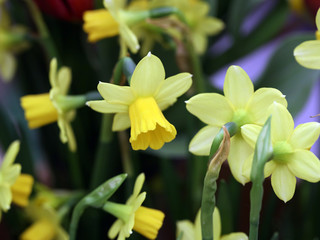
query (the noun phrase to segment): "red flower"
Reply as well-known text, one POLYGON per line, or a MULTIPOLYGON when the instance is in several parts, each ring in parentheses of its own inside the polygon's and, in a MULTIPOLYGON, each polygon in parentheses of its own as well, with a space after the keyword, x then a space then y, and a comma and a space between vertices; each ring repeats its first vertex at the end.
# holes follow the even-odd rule
POLYGON ((84 11, 91 10, 93 7, 93 0, 34 0, 40 9, 44 12, 48 14, 64 20, 71 21, 81 21, 84 11))

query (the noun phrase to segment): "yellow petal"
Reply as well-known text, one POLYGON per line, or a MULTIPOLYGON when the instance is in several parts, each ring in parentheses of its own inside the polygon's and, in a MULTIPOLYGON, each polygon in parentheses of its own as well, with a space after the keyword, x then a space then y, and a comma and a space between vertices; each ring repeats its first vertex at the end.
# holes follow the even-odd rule
POLYGON ((294 55, 298 63, 307 68, 314 69, 320 69, 320 40, 313 40, 309 41, 306 41, 297 46, 294 50, 294 55))
POLYGON ((1 51, 0 54, 0 72, 1 76, 4 81, 9 82, 14 76, 16 69, 16 60, 14 56, 14 55, 9 52, 1 51))
POLYGON ((293 119, 291 115, 287 109, 282 105, 275 102, 269 107, 267 116, 268 115, 272 115, 271 124, 271 134, 272 142, 274 143, 278 141, 286 141, 290 138, 292 133, 293 133, 294 125, 293 119))
POLYGON ((275 193, 278 197, 280 199, 284 201, 285 202, 289 201, 293 196, 295 191, 296 181, 296 179, 294 175, 293 175, 285 164, 277 164, 277 165, 273 172, 271 176, 271 183, 275 193))
POLYGON ((194 226, 192 222, 188 220, 177 221, 177 238, 179 237, 182 232, 182 238, 179 239, 181 240, 195 240, 195 235, 194 226))
POLYGON ((89 107, 98 112, 103 113, 123 113, 128 112, 128 107, 127 105, 119 104, 113 104, 109 103, 104 100, 99 100, 95 101, 90 101, 86 103, 89 107))
POLYGON ((101 95, 104 99, 110 103, 115 104, 119 104, 130 105, 134 99, 134 96, 129 86, 121 86, 113 84, 100 82, 98 85, 98 90, 101 95))
POLYGON ((55 226, 50 222, 45 220, 41 220, 36 222, 32 225, 26 230, 24 231, 20 237, 20 240, 51 240, 55 238, 56 232, 55 226))
POLYGON ((320 134, 320 123, 316 122, 308 122, 310 123, 301 124, 297 126, 294 130, 289 142, 293 148, 298 149, 310 149, 315 142, 318 138, 320 134))
POLYGON ((56 58, 53 58, 50 63, 49 78, 50 83, 52 87, 58 87, 57 74, 57 69, 58 65, 57 60, 56 58))
POLYGON ((12 201, 16 204, 22 207, 24 207, 28 205, 29 201, 28 201, 30 193, 31 193, 34 180, 32 176, 28 174, 20 174, 18 178, 15 183, 11 186, 12 197, 12 201))
POLYGON ((161 148, 165 142, 169 142, 173 140, 176 135, 176 131, 175 127, 166 120, 161 111, 152 97, 146 98, 139 98, 133 103, 129 107, 129 113, 131 125, 131 134, 130 141, 133 149, 137 150, 141 149, 144 150, 149 147, 156 150, 161 148))
POLYGON ((134 197, 132 198, 136 198, 141 191, 143 185, 145 180, 145 175, 144 173, 140 173, 135 182, 134 188, 132 196, 134 197))
POLYGON ((131 123, 130 124, 130 119, 128 113, 116 113, 113 120, 112 131, 121 131, 126 129, 130 127, 131 123))
POLYGON ((21 165, 19 164, 14 164, 10 166, 5 168, 1 168, 2 181, 6 184, 10 186, 15 183, 15 182, 19 176, 19 175, 21 171, 21 165))
POLYGON ((137 53, 140 48, 140 46, 138 40, 136 36, 130 28, 125 24, 121 24, 120 27, 120 34, 123 39, 125 43, 128 47, 132 53, 137 53))
POLYGON ((199 25, 199 31, 200 31, 208 35, 213 35, 219 33, 224 27, 224 23, 220 19, 212 17, 208 17, 204 19, 203 19, 199 25))
POLYGON ((67 122, 65 125, 65 129, 67 138, 68 140, 67 139, 69 150, 72 152, 76 152, 77 148, 76 140, 74 134, 73 130, 70 123, 67 122))
POLYGON ((196 53, 201 54, 203 54, 207 48, 207 40, 208 42, 206 35, 200 32, 193 32, 191 36, 192 40, 193 46, 195 49, 196 53))
POLYGON ((61 67, 58 72, 57 74, 58 78, 57 81, 59 90, 59 94, 66 95, 68 92, 71 82, 72 76, 71 69, 67 67, 61 67))
POLYGON ((131 86, 133 91, 136 95, 141 97, 148 96, 152 96, 157 92, 158 88, 163 82, 165 78, 165 71, 162 63, 159 58, 150 53, 140 61, 137 65, 132 76, 131 82, 131 86))
POLYGON ((242 170, 242 176, 246 178, 248 182, 251 181, 251 175, 252 165, 254 154, 253 152, 252 154, 250 154, 244 162, 242 170))
POLYGON ((219 94, 215 93, 203 93, 197 95, 186 101, 186 107, 189 112, 197 117, 202 121, 207 124, 214 126, 222 127, 226 123, 231 121, 233 116, 233 109, 229 101, 223 96, 219 94))
POLYGON ((242 175, 245 160, 252 154, 253 150, 245 141, 240 134, 237 134, 231 138, 230 146, 230 150, 228 160, 229 166, 232 173, 232 174, 237 181, 244 185, 245 183, 249 181, 247 178, 242 175))
POLYGON ((189 151, 194 154, 197 155, 204 156, 208 156, 210 152, 211 145, 214 138, 220 129, 220 127, 209 126, 204 127, 194 136, 189 145, 189 151))
POLYGON ((254 90, 253 85, 248 75, 247 74, 241 67, 237 66, 231 66, 227 71, 225 78, 225 80, 223 90, 224 90, 224 94, 231 102, 236 108, 244 108, 246 107, 248 102, 253 94, 254 90))
POLYGON ((237 233, 226 234, 228 235, 224 235, 219 239, 222 240, 248 240, 248 236, 244 233, 240 232, 235 232, 237 233))
POLYGON ((287 107, 287 102, 284 95, 278 90, 274 88, 261 88, 254 92, 254 93, 248 104, 248 108, 247 110, 252 118, 252 122, 263 125, 267 119, 268 117, 266 113, 266 109, 274 102, 276 102, 286 107, 287 107))
POLYGON ((183 94, 190 88, 192 83, 192 78, 191 80, 192 75, 188 73, 181 73, 176 75, 175 75, 166 79, 163 83, 158 91, 155 95, 154 97, 161 110, 164 110, 175 102, 176 102, 177 98, 183 94))
POLYGON ((1 170, 6 168, 13 164, 13 163, 15 160, 20 148, 20 142, 21 141, 17 140, 13 142, 12 142, 8 148, 8 150, 7 150, 0 168, 1 170))
POLYGON ((119 233, 122 226, 123 225, 122 220, 119 219, 115 221, 110 228, 108 232, 108 236, 110 239, 114 239, 119 233))
POLYGON ((0 210, 6 211, 10 209, 10 205, 12 200, 12 195, 9 187, 7 187, 2 185, 1 187, 0 185, 0 210))
POLYGON ((241 127, 241 134, 243 138, 251 147, 253 150, 255 147, 255 145, 259 134, 262 128, 262 127, 255 124, 246 124, 241 127))
POLYGON ((316 21, 315 19, 316 25, 318 30, 320 30, 320 13, 319 8, 316 15, 316 21))
POLYGON ((264 172, 265 178, 269 177, 274 171, 276 169, 277 165, 275 161, 271 160, 272 161, 268 161, 265 165, 264 172))
POLYGON ((311 152, 307 150, 297 150, 290 156, 290 160, 287 165, 290 170, 293 174, 299 178, 306 180, 310 182, 318 182, 320 179, 320 162, 318 158, 311 152))

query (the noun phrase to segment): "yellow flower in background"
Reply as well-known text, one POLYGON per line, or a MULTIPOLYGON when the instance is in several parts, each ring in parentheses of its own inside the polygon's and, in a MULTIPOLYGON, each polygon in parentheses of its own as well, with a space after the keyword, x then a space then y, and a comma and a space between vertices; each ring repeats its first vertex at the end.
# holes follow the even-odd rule
POLYGON ((181 73, 165 79, 165 72, 162 64, 159 58, 150 53, 140 61, 135 69, 131 79, 130 86, 120 86, 108 83, 98 83, 98 89, 104 100, 87 102, 87 105, 96 111, 103 113, 116 113, 113 123, 112 130, 117 131, 125 130, 131 126, 131 133, 130 142, 134 150, 145 149, 149 147, 153 149, 159 149, 163 146, 165 142, 171 142, 176 136, 176 128, 166 120, 161 112, 177 101, 177 98, 186 92, 190 87, 192 83, 191 74, 187 73, 181 73))
POLYGON ((19 240, 52 240, 56 239, 63 240, 68 240, 69 237, 65 230, 61 227, 60 223, 61 219, 57 211, 49 204, 45 202, 41 199, 35 198, 28 206, 25 210, 28 217, 32 220, 33 224, 26 229, 20 236, 19 240))
POLYGON ((20 143, 19 141, 14 141, 9 147, 5 155, 0 167, 0 221, 1 219, 2 211, 7 212, 10 208, 12 202, 19 206, 23 207, 28 204, 28 199, 32 189, 33 180, 32 176, 25 174, 21 174, 21 168, 20 164, 14 164, 14 161, 19 151, 20 143))
MULTIPOLYGON (((289 201, 294 195, 296 183, 296 177, 312 182, 318 182, 320 179, 320 161, 310 150, 311 147, 319 137, 320 133, 320 123, 316 122, 311 122, 298 125, 294 130, 294 122, 292 117, 286 108, 280 104, 274 102, 269 108, 267 112, 272 116, 271 123, 271 138, 273 149, 273 157, 265 166, 265 177, 271 176, 271 184, 277 196, 285 202, 289 201)), ((241 132, 244 138, 253 149, 254 149, 256 140, 261 129, 261 127, 256 125, 249 124, 242 126, 241 132)), ((253 154, 247 158, 243 169, 243 173, 246 177, 250 177, 253 154)))
POLYGON ((316 36, 317 40, 314 40, 306 41, 297 46, 294 50, 294 56, 297 62, 301 65, 307 68, 314 69, 320 69, 320 32, 319 34, 320 28, 320 10, 318 10, 316 17, 316 25, 318 30, 316 32, 316 36))
MULTIPOLYGON (((266 109, 275 101, 287 107, 285 96, 279 90, 272 88, 261 88, 254 92, 254 88, 250 79, 246 73, 241 67, 235 66, 231 66, 227 71, 223 88, 225 96, 215 93, 204 93, 196 95, 186 102, 187 110, 209 126, 204 127, 194 136, 189 145, 189 151, 196 155, 208 156, 213 139, 223 125, 229 122, 235 122, 239 128, 246 124, 256 124, 262 126, 267 118, 266 109)), ((244 184, 250 180, 242 175, 243 167, 244 162, 253 151, 251 147, 244 140, 240 131, 231 138, 230 151, 228 161, 232 174, 238 182, 244 184)))
POLYGON ((117 240, 123 240, 131 236, 132 230, 133 230, 139 233, 149 239, 156 239, 158 232, 161 227, 163 222, 164 216, 163 212, 153 209, 141 206, 146 196, 146 192, 140 193, 145 179, 145 174, 140 174, 137 178, 134 187, 133 194, 130 196, 125 205, 121 204, 113 203, 108 201, 104 206, 103 209, 108 212, 119 218, 114 223, 109 230, 108 235, 109 239, 113 239, 117 237, 117 240))
POLYGON ((104 38, 109 37, 115 36, 119 34, 121 38, 121 45, 126 46, 130 49, 131 52, 135 53, 139 50, 140 46, 137 38, 130 28, 133 25, 141 21, 146 18, 146 13, 125 10, 126 6, 126 0, 104 0, 104 5, 106 9, 102 9, 90 11, 86 11, 84 14, 84 23, 83 27, 84 31, 89 34, 88 40, 91 42, 95 42, 104 38))
MULTIPOLYGON (((183 237, 179 240, 200 240, 202 239, 201 232, 200 211, 199 209, 194 223, 188 220, 177 221, 177 238, 181 233, 183 237)), ((247 240, 248 238, 245 234, 241 232, 233 233, 221 236, 221 223, 220 214, 218 208, 215 208, 213 216, 213 240, 247 240)))
POLYGON ((25 112, 25 118, 27 119, 29 128, 34 129, 57 121, 60 129, 60 138, 63 143, 68 143, 69 149, 72 151, 76 151, 76 143, 73 131, 70 123, 74 118, 76 113, 70 100, 68 102, 67 95, 71 82, 71 70, 67 67, 61 67, 58 72, 56 59, 51 59, 49 77, 51 88, 50 93, 32 95, 28 95, 21 97, 21 105, 25 112))

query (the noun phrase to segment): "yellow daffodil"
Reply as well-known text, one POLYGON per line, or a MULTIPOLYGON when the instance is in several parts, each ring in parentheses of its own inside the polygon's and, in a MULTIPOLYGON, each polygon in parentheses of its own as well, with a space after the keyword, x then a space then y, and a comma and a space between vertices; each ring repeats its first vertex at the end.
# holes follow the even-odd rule
MULTIPOLYGON (((284 106, 288 106, 284 95, 276 89, 272 88, 261 88, 254 92, 254 88, 250 79, 244 70, 237 66, 231 66, 227 71, 224 84, 224 96, 216 93, 205 93, 196 95, 186 102, 186 106, 189 112, 196 116, 202 121, 208 125, 201 129, 190 142, 189 151, 196 155, 209 155, 210 147, 215 136, 223 125, 229 122, 235 122, 239 128, 246 124, 256 124, 262 126, 267 118, 266 110, 275 100, 284 106)), ((249 145, 244 140, 239 130, 231 139, 230 151, 228 161, 232 173, 236 180, 243 184, 250 181, 242 175, 242 170, 244 161, 253 151, 249 145)))
POLYGON ((176 101, 178 97, 187 91, 190 87, 192 83, 191 74, 187 73, 180 73, 165 80, 165 72, 162 64, 159 58, 150 53, 139 62, 134 71, 131 79, 130 86, 120 86, 108 83, 99 83, 98 89, 104 100, 98 101, 91 101, 86 103, 94 110, 103 113, 116 113, 112 127, 113 131, 117 131, 124 130, 131 126, 131 135, 130 140, 133 150, 141 149, 145 150, 149 146, 153 149, 159 149, 163 146, 165 142, 171 142, 176 136, 176 128, 166 120, 162 112, 176 101))
POLYGON ((33 182, 33 178, 29 175, 25 174, 21 174, 21 168, 20 164, 14 164, 14 161, 18 153, 20 145, 20 141, 14 141, 9 147, 7 152, 0 167, 0 221, 1 217, 2 211, 7 212, 10 208, 11 203, 14 202, 16 205, 24 207, 28 204, 28 198, 31 192, 33 182))
MULTIPOLYGON (((57 121, 60 129, 60 138, 63 143, 68 142, 69 148, 72 151, 76 151, 76 143, 73 131, 70 122, 75 118, 75 110, 73 110, 77 104, 78 98, 68 98, 67 93, 71 83, 71 70, 67 67, 61 67, 58 72, 57 67, 57 60, 53 59, 50 64, 50 69, 49 78, 52 89, 51 87, 50 93, 32 95, 28 95, 21 97, 21 105, 25 112, 25 117, 28 122, 29 128, 34 129, 57 121)), ((79 101, 85 102, 84 98, 79 100, 79 101)))
POLYGON ((158 232, 161 227, 163 222, 164 216, 163 212, 153 209, 141 206, 146 196, 146 192, 140 193, 145 179, 145 174, 140 174, 137 179, 134 186, 133 194, 130 196, 125 205, 111 202, 108 201, 104 206, 103 209, 118 218, 111 227, 108 233, 109 238, 114 239, 118 236, 117 240, 123 240, 131 235, 132 229, 137 232, 149 239, 156 239, 158 232))
POLYGON ((20 240, 67 240, 69 239, 68 235, 65 231, 60 224, 61 219, 57 211, 51 206, 45 202, 43 202, 43 199, 39 199, 35 198, 28 206, 25 210, 27 215, 34 223, 26 229, 20 236, 20 240))
POLYGON ((129 48, 131 52, 135 53, 139 50, 140 46, 137 38, 130 28, 133 25, 141 21, 146 18, 147 12, 138 12, 125 10, 126 6, 126 0, 104 0, 104 5, 106 9, 102 9, 90 11, 86 11, 84 14, 84 23, 83 27, 84 31, 89 34, 88 40, 91 42, 95 42, 104 38, 109 37, 115 36, 119 34, 121 38, 121 43, 129 48))
MULTIPOLYGON (((319 137, 320 131, 320 123, 312 122, 298 125, 294 130, 294 122, 292 117, 286 108, 280 104, 274 102, 269 108, 267 113, 272 116, 271 125, 271 139, 273 147, 273 157, 265 166, 265 177, 271 176, 271 184, 277 196, 285 202, 289 201, 294 195, 296 183, 296 177, 312 182, 318 182, 320 179, 320 161, 310 150, 311 147, 319 137)), ((254 148, 257 137, 262 127, 255 125, 250 124, 242 126, 241 132, 244 138, 252 148, 254 148)), ((253 154, 247 158, 243 169, 243 173, 246 177, 250 176, 253 154)))
MULTIPOLYGON (((187 220, 178 221, 177 224, 177 236, 181 236, 179 235, 182 234, 182 238, 179 240, 201 240, 202 238, 201 233, 200 212, 201 211, 198 211, 194 224, 191 221, 187 220)), ((245 234, 241 232, 233 233, 221 236, 221 225, 220 214, 218 208, 215 208, 213 216, 213 234, 214 232, 213 240, 247 240, 248 238, 245 234)))
POLYGON ((320 17, 320 9, 319 9, 316 16, 316 25, 318 30, 316 32, 316 36, 317 40, 314 40, 306 41, 297 46, 294 50, 294 55, 297 62, 301 65, 307 68, 314 69, 320 69, 320 17))

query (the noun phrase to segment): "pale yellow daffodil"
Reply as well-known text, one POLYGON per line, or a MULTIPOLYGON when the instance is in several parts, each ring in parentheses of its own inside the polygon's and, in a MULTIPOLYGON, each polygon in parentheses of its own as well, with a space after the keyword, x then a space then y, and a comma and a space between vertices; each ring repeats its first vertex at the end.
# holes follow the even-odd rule
MULTIPOLYGON (((273 103, 269 108, 267 113, 272 116, 271 123, 271 138, 273 149, 273 157, 265 166, 265 177, 271 176, 271 184, 277 196, 285 202, 289 201, 294 195, 296 183, 296 177, 312 182, 318 182, 320 179, 320 161, 310 150, 311 147, 319 137, 320 131, 320 123, 316 122, 311 122, 298 125, 294 130, 294 122, 292 116, 285 107, 277 103, 273 103)), ((261 129, 261 127, 256 125, 249 124, 242 126, 241 132, 244 138, 253 149, 254 149, 256 140, 261 129)), ((243 170, 243 174, 248 178, 250 176, 253 154, 246 159, 243 170)))
POLYGON ((21 174, 21 164, 14 164, 14 161, 19 151, 20 145, 20 141, 14 141, 9 147, 0 166, 0 221, 1 219, 2 211, 7 212, 10 208, 12 202, 19 206, 24 207, 28 204, 28 199, 31 192, 33 183, 33 177, 27 174, 21 174))
MULTIPOLYGON (((204 93, 196 95, 186 102, 186 106, 189 112, 196 116, 202 121, 208 125, 201 129, 190 142, 189 151, 196 155, 203 155, 208 156, 213 139, 223 125, 229 122, 235 122, 239 128, 246 124, 256 124, 262 126, 267 118, 266 109, 275 101, 287 107, 287 102, 284 95, 278 90, 273 88, 261 88, 254 92, 254 88, 250 79, 246 73, 241 67, 235 66, 231 66, 227 71, 224 84, 224 96, 216 93, 204 93)), ((242 175, 243 164, 246 159, 253 151, 249 145, 244 140, 239 130, 231 139, 230 151, 228 161, 232 173, 236 180, 243 184, 250 180, 242 175)))
POLYGON ((137 178, 134 187, 133 194, 130 196, 125 205, 109 202, 106 203, 103 208, 106 211, 114 215, 119 218, 113 223, 108 233, 108 236, 111 240, 117 237, 117 240, 123 240, 126 238, 130 237, 133 230, 139 233, 149 239, 156 239, 158 232, 161 227, 163 222, 164 216, 163 212, 153 209, 141 206, 146 196, 146 192, 140 193, 145 179, 145 174, 140 174, 137 178))
POLYGON ((171 142, 176 136, 176 128, 166 120, 161 112, 177 101, 177 98, 186 92, 190 87, 192 83, 191 74, 187 73, 181 73, 165 79, 165 72, 162 64, 159 58, 150 53, 139 62, 134 71, 131 79, 130 86, 120 86, 108 83, 98 83, 98 89, 104 100, 87 102, 87 105, 96 111, 103 113, 116 113, 113 123, 112 130, 117 131, 125 130, 131 126, 131 133, 130 142, 134 150, 142 149, 144 150, 149 147, 153 149, 159 149, 163 146, 165 142, 171 142))
MULTIPOLYGON (((201 232, 200 213, 201 214, 199 209, 194 223, 188 220, 177 221, 177 238, 181 233, 183 237, 179 239, 182 240, 200 240, 202 239, 201 232)), ((248 239, 247 235, 241 232, 233 233, 221 236, 221 223, 220 214, 218 208, 215 208, 213 216, 213 240, 248 240, 248 239)))
POLYGON ((76 151, 76 140, 71 126, 71 122, 74 118, 76 113, 71 102, 66 98, 68 98, 67 94, 71 83, 71 70, 67 67, 61 67, 58 72, 57 65, 57 59, 51 59, 49 77, 51 88, 50 93, 32 95, 28 95, 21 97, 21 105, 25 112, 25 117, 28 122, 29 128, 34 129, 57 121, 60 131, 60 138, 63 143, 68 143, 70 151, 76 151))
POLYGON ((306 41, 297 46, 294 50, 294 56, 297 62, 301 65, 307 68, 314 69, 320 69, 320 17, 320 9, 319 9, 316 16, 316 24, 317 28, 316 35, 317 40, 312 40, 306 41))

